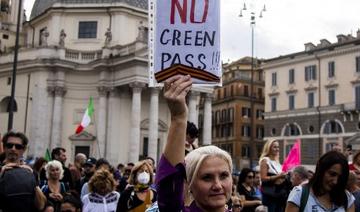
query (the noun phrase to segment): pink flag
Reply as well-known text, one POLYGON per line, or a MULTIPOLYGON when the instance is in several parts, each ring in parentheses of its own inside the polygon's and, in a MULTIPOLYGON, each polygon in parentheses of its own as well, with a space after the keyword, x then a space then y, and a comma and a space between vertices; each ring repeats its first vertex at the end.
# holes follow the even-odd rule
POLYGON ((284 162, 282 167, 282 171, 286 172, 292 168, 297 166, 300 165, 301 161, 300 144, 300 139, 297 139, 295 144, 293 146, 284 162))

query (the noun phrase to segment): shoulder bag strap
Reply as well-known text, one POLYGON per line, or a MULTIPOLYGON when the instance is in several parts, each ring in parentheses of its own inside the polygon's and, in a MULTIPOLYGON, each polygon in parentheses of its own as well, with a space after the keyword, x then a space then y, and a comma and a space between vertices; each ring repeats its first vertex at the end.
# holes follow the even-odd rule
POLYGON ((303 186, 302 185, 302 190, 300 203, 300 207, 299 212, 304 212, 304 210, 308 200, 310 189, 309 190, 309 185, 307 184, 303 186))

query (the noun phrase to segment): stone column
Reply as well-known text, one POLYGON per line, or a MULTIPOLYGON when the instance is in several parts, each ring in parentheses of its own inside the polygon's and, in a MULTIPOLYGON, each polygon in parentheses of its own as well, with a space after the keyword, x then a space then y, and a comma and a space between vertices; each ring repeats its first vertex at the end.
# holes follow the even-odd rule
POLYGON ((148 152, 148 156, 152 157, 155 161, 155 165, 157 162, 157 153, 158 149, 157 151, 158 136, 158 123, 159 103, 159 89, 157 88, 152 88, 151 91, 150 101, 149 120, 149 139, 148 152))
POLYGON ((120 150, 116 147, 121 145, 116 145, 122 140, 121 137, 121 132, 118 125, 119 120, 121 120, 121 117, 119 116, 120 104, 119 89, 115 88, 110 88, 109 90, 108 107, 108 113, 109 115, 107 121, 107 125, 106 129, 107 135, 106 134, 105 152, 104 157, 108 159, 112 164, 118 163, 118 155, 120 150))
POLYGON ((206 94, 205 95, 204 110, 203 133, 203 137, 202 142, 203 140, 203 145, 209 145, 211 144, 212 126, 212 122, 211 124, 212 118, 211 120, 212 110, 212 94, 208 94, 210 93, 206 94))
POLYGON ((53 86, 47 88, 48 93, 48 97, 47 100, 48 106, 46 111, 47 115, 47 122, 48 124, 45 132, 46 138, 46 147, 44 148, 48 148, 51 152, 51 148, 55 145, 52 144, 52 128, 53 124, 52 122, 53 118, 54 100, 54 92, 55 90, 53 86))
POLYGON ((98 156, 98 158, 105 157, 105 149, 106 137, 107 117, 107 97, 109 90, 107 87, 101 86, 99 88, 98 86, 99 98, 98 114, 97 127, 97 136, 98 148, 100 148, 100 152, 97 152, 98 156))
POLYGON ((189 110, 188 119, 189 121, 194 123, 197 127, 198 125, 198 117, 197 108, 198 102, 199 92, 193 91, 191 91, 189 95, 189 110))
POLYGON ((141 108, 141 91, 144 86, 142 83, 131 83, 130 86, 132 89, 132 99, 131 120, 130 139, 129 158, 129 162, 136 162, 139 160, 140 148, 140 130, 141 108))
POLYGON ((62 124, 63 114, 62 116, 63 108, 63 96, 65 95, 66 91, 67 90, 63 87, 58 86, 54 87, 55 98, 54 101, 53 117, 52 122, 52 127, 51 144, 52 144, 51 148, 60 147, 61 147, 62 129, 62 124))

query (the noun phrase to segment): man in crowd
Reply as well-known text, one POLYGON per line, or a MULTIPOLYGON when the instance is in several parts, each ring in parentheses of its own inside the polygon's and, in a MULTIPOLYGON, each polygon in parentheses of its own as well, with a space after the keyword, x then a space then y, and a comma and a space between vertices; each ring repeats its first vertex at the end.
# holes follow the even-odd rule
POLYGON ((185 155, 186 155, 193 150, 197 148, 195 141, 198 137, 199 133, 198 129, 194 123, 188 121, 187 123, 186 134, 185 151, 185 155))
POLYGON ((14 211, 20 212, 31 211, 29 212, 42 210, 45 206, 46 198, 37 185, 31 168, 22 162, 23 155, 26 150, 28 143, 27 137, 22 133, 8 132, 4 137, 2 141, 5 153, 5 158, 4 163, 0 165, 0 208, 3 212, 14 211))
POLYGON ((65 155, 66 151, 64 148, 59 147, 52 149, 51 155, 53 160, 57 160, 62 163, 64 171, 64 176, 61 181, 65 183, 69 186, 70 189, 74 189, 74 182, 73 184, 71 173, 69 169, 65 165, 65 163, 67 159, 66 154, 65 155))
POLYGON ((84 169, 84 175, 81 179, 80 184, 80 191, 84 184, 88 182, 93 175, 95 171, 95 167, 97 160, 95 158, 91 157, 89 157, 86 161, 83 167, 84 169))
POLYGON ((308 170, 303 166, 296 166, 292 171, 290 175, 290 180, 292 184, 292 186, 296 186, 301 185, 308 183, 309 178, 308 175, 308 170))
POLYGON ((80 183, 81 178, 83 175, 83 166, 85 163, 85 162, 87 159, 86 155, 82 153, 78 153, 75 157, 73 165, 69 165, 69 169, 72 177, 72 182, 73 182, 75 186, 75 189, 79 194, 81 190, 80 183))

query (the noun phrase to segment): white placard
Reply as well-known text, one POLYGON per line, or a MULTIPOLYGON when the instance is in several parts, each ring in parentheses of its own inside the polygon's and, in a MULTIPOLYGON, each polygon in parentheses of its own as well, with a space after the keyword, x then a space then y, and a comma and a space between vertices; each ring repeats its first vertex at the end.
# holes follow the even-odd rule
POLYGON ((149 86, 155 86, 159 85, 155 78, 155 74, 175 64, 181 64, 205 71, 219 78, 220 82, 211 82, 192 77, 194 84, 211 85, 220 85, 222 76, 220 56, 220 0, 149 0, 149 57, 150 61, 149 66, 149 86))

